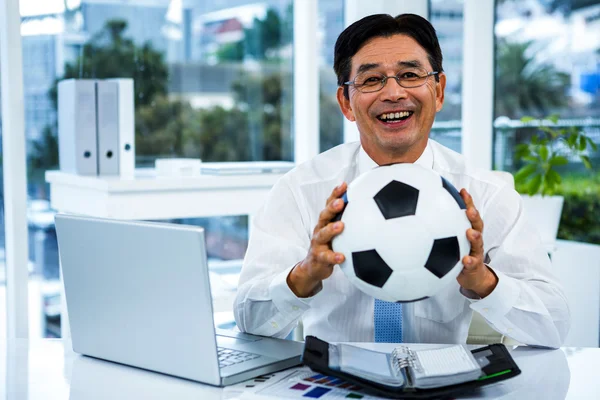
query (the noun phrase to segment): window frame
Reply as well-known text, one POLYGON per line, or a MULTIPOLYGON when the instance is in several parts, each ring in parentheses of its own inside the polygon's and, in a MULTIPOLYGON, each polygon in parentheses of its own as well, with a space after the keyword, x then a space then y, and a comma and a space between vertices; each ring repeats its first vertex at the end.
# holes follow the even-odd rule
POLYGON ((28 247, 26 152, 24 117, 24 103, 21 34, 20 30, 21 20, 19 9, 19 0, 6 0, 0 3, 0 55, 2 107, 2 136, 4 187, 4 204, 6 251, 6 335, 7 339, 28 338, 28 273, 27 269, 28 257, 28 247))

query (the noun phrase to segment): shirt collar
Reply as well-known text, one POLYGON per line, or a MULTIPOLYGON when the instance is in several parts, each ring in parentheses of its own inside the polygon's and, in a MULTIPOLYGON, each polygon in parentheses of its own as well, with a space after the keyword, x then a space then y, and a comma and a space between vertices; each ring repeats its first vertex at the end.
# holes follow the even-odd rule
MULTIPOLYGON (((359 150, 358 159, 359 174, 362 174, 372 169, 376 168, 379 165, 373 160, 370 157, 364 150, 361 145, 359 150)), ((433 170, 433 153, 429 141, 424 151, 418 159, 414 163, 433 170)))

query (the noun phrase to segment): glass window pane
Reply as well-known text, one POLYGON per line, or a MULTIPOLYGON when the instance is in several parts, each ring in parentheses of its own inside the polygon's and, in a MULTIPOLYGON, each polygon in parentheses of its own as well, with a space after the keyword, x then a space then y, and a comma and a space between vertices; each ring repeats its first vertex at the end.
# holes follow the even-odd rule
POLYGON ((182 132, 179 151, 182 155, 199 157, 206 161, 293 160, 293 143, 291 137, 292 73, 292 56, 293 12, 291 0, 279 0, 262 3, 236 0, 215 2, 196 2, 190 12, 190 31, 192 43, 187 59, 174 62, 170 68, 169 95, 176 98, 188 107, 190 124, 182 132))
MULTIPOLYGON (((544 123, 567 138, 574 132, 582 133, 597 145, 600 141, 600 1, 553 1, 537 0, 522 2, 505 0, 496 2, 495 47, 495 108, 494 167, 498 169, 514 172, 525 166, 526 160, 517 159, 517 151, 525 149, 531 144, 534 136, 545 135, 548 139, 550 134, 542 132, 539 128, 544 123), (531 122, 522 121, 521 117, 533 117, 531 122), (540 120, 553 115, 552 120, 540 120)), ((584 153, 579 155, 568 148, 564 140, 550 145, 550 154, 567 157, 568 164, 554 167, 563 183, 555 189, 556 193, 565 197, 558 238, 600 243, 600 234, 597 230, 598 220, 588 220, 597 214, 590 210, 597 209, 600 192, 600 153, 587 141, 584 153), (581 155, 589 158, 592 168, 587 170, 581 155)), ((524 193, 531 181, 517 182, 517 189, 524 193)), ((544 178, 542 185, 548 184, 544 178)))
POLYGON ((462 73, 463 57, 463 0, 431 0, 429 20, 436 30, 443 56, 443 66, 447 79, 443 109, 437 115, 431 133, 431 138, 456 151, 461 152, 462 73))
POLYGON ((7 317, 6 298, 6 274, 5 251, 5 235, 4 202, 3 170, 2 135, 2 97, 0 93, 0 338, 5 338, 7 333, 6 328, 7 317))
MULTIPOLYGON (((32 271, 30 281, 31 337, 60 335, 58 268, 58 255, 53 220, 54 210, 50 209, 48 187, 44 179, 45 170, 58 169, 57 120, 57 81, 68 78, 90 78, 133 77, 135 84, 136 167, 153 167, 156 158, 187 157, 208 161, 293 160, 293 143, 291 133, 292 95, 292 0, 272 0, 258 3, 252 0, 191 1, 185 2, 171 0, 114 2, 62 2, 53 9, 28 6, 34 0, 21 0, 25 109, 25 125, 28 155, 28 190, 29 248, 32 271)), ((179 222, 204 224, 210 234, 209 251, 211 258, 226 260, 243 257, 247 240, 247 217, 183 221, 179 222)))
POLYGON ((27 213, 29 246, 28 265, 29 274, 28 291, 29 327, 31 337, 60 337, 59 313, 60 293, 58 278, 58 262, 57 247, 53 225, 54 212, 49 208, 48 191, 44 181, 44 170, 58 167, 58 150, 56 132, 56 111, 55 100, 51 94, 62 58, 61 46, 65 35, 58 28, 61 20, 64 7, 49 9, 32 7, 31 1, 21 1, 24 102, 25 129, 28 167, 27 187, 28 197, 27 213))
POLYGON ((337 85, 337 78, 333 70, 334 52, 334 47, 338 36, 344 29, 343 13, 344 0, 319 0, 318 7, 319 18, 318 35, 320 42, 319 63, 320 67, 319 72, 320 81, 319 89, 320 107, 319 111, 320 151, 324 151, 343 143, 343 123, 344 117, 339 108, 336 97, 337 85))

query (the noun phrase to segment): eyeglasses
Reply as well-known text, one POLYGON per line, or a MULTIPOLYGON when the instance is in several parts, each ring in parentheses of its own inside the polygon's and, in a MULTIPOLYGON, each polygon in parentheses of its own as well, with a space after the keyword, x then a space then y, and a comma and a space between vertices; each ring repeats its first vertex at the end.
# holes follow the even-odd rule
POLYGON ((401 70, 395 76, 387 76, 378 72, 368 71, 357 74, 353 81, 344 82, 344 85, 352 85, 358 90, 363 93, 369 93, 381 90, 386 84, 388 79, 391 78, 395 79, 398 84, 405 88, 415 88, 424 85, 430 76, 434 76, 438 74, 438 71, 427 72, 426 69, 415 67, 401 70))

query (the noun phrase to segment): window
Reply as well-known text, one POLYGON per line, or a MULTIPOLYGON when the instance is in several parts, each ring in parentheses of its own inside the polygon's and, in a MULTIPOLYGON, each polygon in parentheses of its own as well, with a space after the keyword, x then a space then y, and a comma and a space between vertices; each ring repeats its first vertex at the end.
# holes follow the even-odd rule
MULTIPOLYGON (((539 120, 526 124, 521 121, 522 116, 530 116, 537 119, 555 115, 559 118, 557 126, 561 128, 579 127, 596 143, 600 142, 600 48, 600 1, 557 0, 553 1, 534 0, 528 1, 503 0, 496 3, 495 48, 494 166, 498 169, 515 172, 522 166, 513 158, 517 144, 527 143, 539 124, 539 120)), ((599 220, 592 220, 598 213, 598 195, 600 191, 600 153, 591 151, 589 155, 593 166, 591 171, 585 169, 582 163, 577 159, 563 168, 563 185, 559 194, 566 196, 558 238, 600 243, 599 220)))
POLYGON ((461 134, 462 70, 463 51, 462 47, 463 39, 463 0, 430 0, 429 20, 436 30, 443 56, 443 67, 447 77, 447 82, 445 92, 445 99, 443 108, 437 115, 431 131, 431 138, 456 151, 461 152, 461 134))
POLYGON ((5 233, 4 210, 4 193, 3 176, 2 129, 2 97, 0 93, 0 338, 6 337, 7 315, 6 292, 6 273, 5 250, 5 233))
POLYGON ((319 89, 320 106, 319 110, 320 152, 325 151, 344 142, 343 125, 344 117, 340 110, 336 97, 337 87, 337 78, 333 68, 335 43, 339 35, 345 28, 344 23, 343 0, 319 0, 318 6, 319 18, 320 57, 319 62, 320 67, 319 74, 320 79, 319 89))
MULTIPOLYGON (((53 222, 54 210, 50 209, 48 188, 44 176, 45 170, 58 169, 57 123, 57 81, 66 78, 90 78, 133 77, 135 82, 136 167, 153 167, 155 159, 161 157, 190 157, 210 161, 293 160, 292 124, 292 0, 271 0, 263 2, 236 0, 182 2, 174 0, 132 0, 122 4, 114 1, 87 2, 50 0, 38 8, 36 0, 21 0, 26 135, 28 155, 28 197, 29 243, 31 266, 29 301, 42 306, 30 312, 31 337, 54 337, 60 335, 60 286, 58 282, 58 252, 53 222)), ((247 217, 236 217, 175 220, 182 223, 199 224, 206 227, 209 257, 216 262, 242 258, 247 244, 247 217)))

